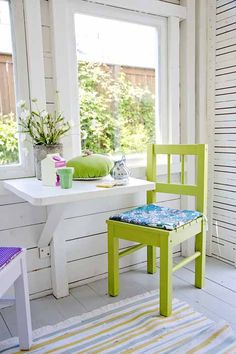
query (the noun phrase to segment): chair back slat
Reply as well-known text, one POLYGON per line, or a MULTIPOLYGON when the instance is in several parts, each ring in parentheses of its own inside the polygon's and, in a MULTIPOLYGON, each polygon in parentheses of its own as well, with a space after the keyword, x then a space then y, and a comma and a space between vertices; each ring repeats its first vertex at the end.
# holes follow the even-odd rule
POLYGON ((168 145, 148 144, 147 161, 147 179, 150 181, 156 182, 156 187, 155 191, 148 192, 148 204, 156 201, 156 192, 183 195, 196 196, 196 209, 202 213, 206 213, 206 208, 207 200, 206 202, 207 188, 207 145, 203 144, 185 145, 168 145), (189 184, 185 183, 185 156, 189 155, 196 156, 196 184, 189 184), (181 184, 171 183, 171 155, 179 155, 181 159, 181 184), (157 181, 157 174, 158 168, 156 160, 156 155, 167 155, 167 183, 161 183, 157 181))
POLYGON ((181 155, 181 183, 184 184, 185 182, 185 155, 181 155))
POLYGON ((186 185, 170 183, 160 183, 156 182, 156 192, 163 193, 176 194, 183 195, 196 196, 196 195, 198 192, 198 187, 195 185, 186 185))
MULTIPOLYGON (((147 176, 147 180, 150 181, 156 182, 156 157, 154 149, 155 149, 155 145, 153 144, 148 144, 147 147, 147 173, 146 171, 147 176)), ((156 194, 155 190, 151 191, 148 191, 147 194, 147 202, 150 203, 154 203, 156 200, 156 194)))
POLYGON ((197 196, 197 200, 196 205, 197 210, 201 211, 206 214, 207 206, 207 197, 206 199, 207 193, 207 189, 208 177, 207 179, 208 171, 208 160, 207 149, 207 145, 203 145, 202 147, 202 151, 198 156, 196 176, 197 176, 197 183, 199 191, 197 196))
POLYGON ((168 175, 168 184, 172 183, 171 182, 171 155, 170 154, 166 155, 168 156, 167 166, 168 165, 167 167, 168 175))
POLYGON ((198 155, 199 153, 199 147, 202 146, 207 146, 204 144, 195 144, 191 145, 177 144, 179 145, 173 144, 164 145, 154 144, 150 144, 154 146, 154 153, 157 154, 164 155, 168 154, 175 155, 198 155))

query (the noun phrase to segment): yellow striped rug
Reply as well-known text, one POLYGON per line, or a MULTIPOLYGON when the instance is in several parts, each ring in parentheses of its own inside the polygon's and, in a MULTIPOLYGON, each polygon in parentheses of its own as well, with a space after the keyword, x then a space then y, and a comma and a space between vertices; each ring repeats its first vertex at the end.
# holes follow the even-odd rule
MULTIPOLYGON (((30 353, 62 353, 66 354, 77 353, 110 353, 114 354, 125 353, 186 353, 190 354, 197 353, 236 353, 236 338, 229 326, 225 323, 216 324, 201 314, 195 311, 187 304, 175 299, 173 301, 173 316, 166 318, 159 316, 159 304, 157 292, 150 292, 143 295, 138 296, 112 304, 86 314, 65 321, 55 326, 47 327, 34 331, 34 343, 30 353)), ((15 337, 0 343, 0 353, 19 353, 18 341, 15 337)))

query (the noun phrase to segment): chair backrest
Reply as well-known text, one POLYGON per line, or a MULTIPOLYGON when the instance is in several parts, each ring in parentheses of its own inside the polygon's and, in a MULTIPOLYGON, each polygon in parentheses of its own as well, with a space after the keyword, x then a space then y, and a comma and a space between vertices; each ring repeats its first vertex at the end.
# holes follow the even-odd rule
POLYGON ((205 214, 207 205, 207 145, 203 144, 185 145, 166 145, 148 144, 147 155, 147 179, 150 181, 156 182, 156 188, 154 191, 148 192, 148 203, 156 202, 156 194, 157 192, 183 195, 196 196, 196 210, 205 214), (196 156, 196 184, 185 184, 185 156, 191 156, 189 155, 196 156), (171 155, 179 155, 181 160, 181 183, 171 183, 171 155), (158 182, 157 177, 158 170, 157 163, 157 155, 167 155, 167 183, 162 183, 158 182))

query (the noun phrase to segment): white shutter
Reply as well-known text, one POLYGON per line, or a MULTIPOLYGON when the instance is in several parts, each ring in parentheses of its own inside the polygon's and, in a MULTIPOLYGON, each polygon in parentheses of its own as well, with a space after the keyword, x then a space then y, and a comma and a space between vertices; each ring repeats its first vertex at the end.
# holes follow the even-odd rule
POLYGON ((228 1, 218 0, 216 12, 216 69, 215 73, 216 77, 215 104, 214 141, 214 176, 213 211, 212 246, 212 255, 225 261, 231 264, 235 264, 236 258, 236 1, 228 1))

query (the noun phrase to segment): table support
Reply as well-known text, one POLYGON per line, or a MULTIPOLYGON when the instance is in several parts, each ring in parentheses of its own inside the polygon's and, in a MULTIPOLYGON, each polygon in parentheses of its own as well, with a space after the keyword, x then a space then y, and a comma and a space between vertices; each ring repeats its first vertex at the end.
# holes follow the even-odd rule
POLYGON ((42 233, 39 239, 38 244, 39 249, 47 247, 50 243, 51 265, 51 277, 52 281, 53 295, 57 298, 65 297, 69 295, 66 254, 65 240, 64 221, 64 216, 67 205, 65 204, 60 204, 47 207, 48 215, 46 223, 42 233))
POLYGON ((55 204, 57 205, 48 206, 47 209, 47 214, 48 212, 46 223, 38 241, 38 247, 41 248, 47 247, 49 245, 53 238, 55 233, 61 228, 64 218, 65 208, 66 210, 66 205, 62 204, 55 204))
POLYGON ((54 236, 51 245, 51 275, 52 279, 53 295, 57 298, 65 297, 69 295, 68 277, 67 272, 67 267, 65 237, 65 233, 57 232, 54 236))

